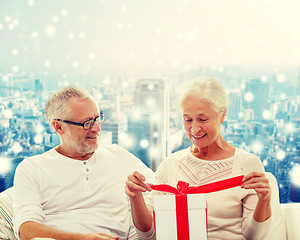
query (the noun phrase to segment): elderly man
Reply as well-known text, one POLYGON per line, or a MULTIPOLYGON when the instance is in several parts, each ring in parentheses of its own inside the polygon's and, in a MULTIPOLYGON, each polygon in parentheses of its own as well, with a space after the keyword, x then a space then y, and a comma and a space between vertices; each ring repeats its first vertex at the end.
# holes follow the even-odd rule
POLYGON ((90 94, 81 89, 69 87, 56 92, 48 101, 45 110, 47 121, 60 136, 61 143, 52 149, 40 155, 27 158, 20 163, 15 173, 14 230, 16 235, 22 240, 31 239, 37 237, 46 237, 61 240, 78 240, 127 239, 129 230, 129 213, 128 200, 124 192, 124 185, 127 175, 133 171, 137 170, 144 173, 148 181, 152 181, 153 172, 149 169, 137 158, 124 149, 116 145, 98 146, 98 137, 101 130, 101 123, 105 117, 90 94))

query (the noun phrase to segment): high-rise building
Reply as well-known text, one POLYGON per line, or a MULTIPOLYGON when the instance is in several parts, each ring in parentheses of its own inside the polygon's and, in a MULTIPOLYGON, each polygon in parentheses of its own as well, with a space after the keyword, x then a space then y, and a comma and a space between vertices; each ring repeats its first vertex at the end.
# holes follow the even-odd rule
POLYGON ((119 120, 111 121, 106 121, 102 123, 101 128, 103 131, 107 131, 112 133, 112 144, 119 144, 120 142, 120 137, 122 133, 125 133, 126 129, 126 119, 120 120, 122 119, 117 119, 119 120))
POLYGON ((252 109, 254 112, 254 120, 263 120, 263 112, 269 109, 269 103, 268 105, 269 97, 269 83, 263 81, 259 79, 251 79, 250 81, 246 82, 245 95, 244 108, 247 109, 252 109))
POLYGON ((150 156, 150 136, 151 132, 150 123, 150 119, 151 113, 149 112, 145 109, 137 109, 129 113, 128 118, 128 127, 127 148, 129 151, 143 161, 146 166, 151 167, 152 167, 150 156))
POLYGON ((41 100, 43 96, 44 88, 44 83, 39 79, 35 79, 35 94, 37 99, 41 100))
POLYGON ((239 119, 239 115, 242 110, 242 98, 240 90, 231 90, 233 91, 229 91, 227 97, 228 95, 228 108, 226 116, 229 120, 232 120, 239 119))
POLYGON ((127 125, 126 116, 122 111, 121 113, 120 104, 120 94, 112 94, 112 97, 106 100, 101 100, 99 106, 100 104, 102 112, 103 111, 105 115, 104 122, 102 123, 101 128, 103 131, 107 131, 112 133, 112 143, 115 144, 120 144, 120 137, 125 133, 127 129, 127 125))
POLYGON ((128 133, 135 139, 135 143, 131 149, 137 157, 141 159, 155 171, 160 162, 170 153, 168 147, 167 143, 169 127, 169 94, 167 84, 163 79, 141 79, 136 82, 135 99, 135 111, 131 113, 128 119, 128 133))

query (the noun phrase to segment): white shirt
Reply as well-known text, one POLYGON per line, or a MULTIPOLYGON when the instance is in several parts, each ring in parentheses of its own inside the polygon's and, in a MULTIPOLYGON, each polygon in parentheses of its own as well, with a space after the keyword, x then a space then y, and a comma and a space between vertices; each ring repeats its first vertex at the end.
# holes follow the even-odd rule
POLYGON ((71 159, 60 154, 54 149, 40 155, 27 158, 20 163, 16 170, 14 186, 15 190, 14 211, 14 232, 18 233, 20 225, 27 221, 34 221, 59 230, 76 233, 96 233, 100 232, 119 236, 120 240, 127 239, 129 227, 129 219, 128 200, 124 190, 126 180, 127 176, 136 170, 144 174, 149 182, 153 182, 153 172, 143 164, 140 160, 124 149, 116 145, 101 146, 90 159, 84 161, 71 159))

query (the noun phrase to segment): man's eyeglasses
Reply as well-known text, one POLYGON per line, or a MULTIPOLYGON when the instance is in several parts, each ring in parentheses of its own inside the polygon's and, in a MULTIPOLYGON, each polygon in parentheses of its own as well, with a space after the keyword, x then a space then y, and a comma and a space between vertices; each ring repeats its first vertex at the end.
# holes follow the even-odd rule
POLYGON ((87 130, 91 129, 94 125, 95 121, 96 122, 100 125, 104 120, 104 113, 102 112, 100 112, 100 116, 97 117, 93 119, 88 120, 82 123, 75 122, 66 120, 58 119, 56 119, 56 120, 67 123, 68 124, 72 125, 81 126, 86 130, 87 130))

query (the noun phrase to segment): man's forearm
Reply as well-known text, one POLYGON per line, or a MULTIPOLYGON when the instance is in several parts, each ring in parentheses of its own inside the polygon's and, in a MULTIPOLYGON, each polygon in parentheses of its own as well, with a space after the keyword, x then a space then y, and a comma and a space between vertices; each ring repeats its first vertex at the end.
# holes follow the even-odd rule
POLYGON ((20 240, 29 240, 36 237, 53 238, 57 240, 81 240, 88 239, 86 235, 83 234, 69 233, 53 229, 53 228, 31 221, 27 221, 29 222, 26 222, 21 225, 19 230, 20 240))
POLYGON ((152 216, 148 209, 146 205, 142 194, 141 193, 137 195, 137 196, 130 199, 131 205, 131 211, 134 225, 142 232, 146 232, 150 230, 152 226, 152 216))

